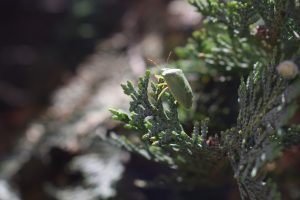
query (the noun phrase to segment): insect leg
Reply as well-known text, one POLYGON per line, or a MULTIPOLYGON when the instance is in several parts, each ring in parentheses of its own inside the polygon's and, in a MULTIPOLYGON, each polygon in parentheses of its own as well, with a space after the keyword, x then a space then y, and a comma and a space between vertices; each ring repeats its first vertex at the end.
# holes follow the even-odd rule
POLYGON ((163 94, 168 88, 169 87, 165 87, 160 93, 158 97, 158 101, 160 99, 163 94))

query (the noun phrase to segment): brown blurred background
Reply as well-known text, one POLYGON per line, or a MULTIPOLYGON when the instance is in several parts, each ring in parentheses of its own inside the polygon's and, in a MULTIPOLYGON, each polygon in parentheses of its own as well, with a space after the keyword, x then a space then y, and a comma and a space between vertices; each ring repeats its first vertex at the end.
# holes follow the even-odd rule
MULTIPOLYGON (((110 118, 108 107, 127 108, 128 99, 122 93, 120 83, 128 79, 134 79, 142 74, 149 65, 147 57, 161 63, 165 62, 170 51, 176 46, 185 44, 187 38, 201 23, 201 16, 193 11, 194 10, 185 0, 4 0, 0 4, 0 130, 1 134, 0 145, 1 162, 0 167, 0 200, 23 199, 27 200, 56 199, 62 200, 75 199, 81 200, 104 199, 187 199, 186 195, 197 197, 196 193, 178 194, 166 189, 151 189, 143 188, 143 180, 151 179, 160 173, 168 174, 172 170, 128 154, 98 139, 118 126, 110 118)), ((216 194, 208 191, 208 198, 217 198, 216 194)), ((226 195, 228 189, 224 188, 226 195)))

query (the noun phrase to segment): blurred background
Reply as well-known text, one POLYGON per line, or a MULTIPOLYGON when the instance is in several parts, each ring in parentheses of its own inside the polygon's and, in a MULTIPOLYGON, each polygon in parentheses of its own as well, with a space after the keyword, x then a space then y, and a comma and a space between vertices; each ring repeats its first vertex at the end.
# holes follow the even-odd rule
MULTIPOLYGON (((218 172, 212 176, 212 184, 195 188, 183 187, 166 180, 174 174, 174 170, 129 153, 101 139, 110 133, 129 134, 128 130, 121 129, 121 125, 111 119, 108 108, 120 108, 128 111, 129 100, 119 85, 128 80, 136 81, 138 77, 143 75, 147 67, 155 65, 146 59, 151 59, 160 64, 166 63, 169 53, 179 46, 185 46, 192 32, 200 28, 202 24, 202 16, 185 0, 2 0, 0 4, 0 131, 0 200, 161 200, 226 199, 234 200, 239 198, 239 193, 229 166, 222 168, 222 177, 218 172)), ((241 74, 247 75, 249 68, 242 69, 238 68, 235 72, 227 72, 226 76, 215 75, 215 69, 199 68, 200 54, 193 58, 195 73, 190 73, 191 83, 201 101, 196 109, 197 113, 193 116, 180 112, 186 130, 192 130, 192 120, 209 116, 214 120, 209 127, 213 134, 230 127, 235 122, 237 110, 237 89, 241 74), (199 77, 200 73, 209 75, 199 77)), ((277 178, 278 183, 289 179, 288 184, 282 183, 281 190, 289 192, 295 199, 300 198, 299 187, 290 178, 299 176, 299 147, 289 150, 279 162, 279 171, 288 175, 277 178)), ((171 55, 170 60, 176 60, 179 53, 186 57, 190 56, 187 48, 171 55)), ((181 62, 182 65, 191 65, 191 62, 181 62)), ((210 40, 202 46, 211 46, 210 40)))
POLYGON ((201 17, 185 0, 2 0, 0 7, 1 24, 0 39, 0 128, 1 135, 0 144, 0 200, 39 200, 56 199, 61 200, 128 199, 176 199, 178 195, 166 189, 143 189, 144 179, 153 179, 158 173, 169 173, 170 169, 134 156, 102 141, 100 138, 118 127, 117 123, 112 120, 107 108, 114 107, 128 109, 128 99, 121 90, 120 83, 130 79, 135 80, 144 73, 146 67, 154 64, 146 62, 148 58, 160 63, 166 62, 169 53, 174 47, 185 44, 189 35, 201 24, 201 17))

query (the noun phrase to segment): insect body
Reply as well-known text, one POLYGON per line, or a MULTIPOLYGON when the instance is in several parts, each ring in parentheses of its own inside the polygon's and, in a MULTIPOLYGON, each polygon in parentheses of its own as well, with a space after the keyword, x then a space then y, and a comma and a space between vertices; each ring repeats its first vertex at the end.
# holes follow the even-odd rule
POLYGON ((177 101, 182 105, 187 108, 191 108, 193 101, 193 93, 190 85, 181 69, 177 69, 165 68, 163 69, 162 70, 162 75, 164 78, 171 93, 175 99, 177 101))

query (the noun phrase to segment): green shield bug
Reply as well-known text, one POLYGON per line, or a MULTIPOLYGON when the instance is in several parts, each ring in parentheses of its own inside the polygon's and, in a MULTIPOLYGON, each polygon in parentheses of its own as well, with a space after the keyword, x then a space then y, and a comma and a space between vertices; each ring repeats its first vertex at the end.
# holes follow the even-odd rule
MULTIPOLYGON (((164 79, 167 87, 163 90, 159 96, 159 97, 168 89, 169 89, 172 95, 178 103, 185 107, 186 108, 191 108, 193 103, 193 93, 190 85, 182 70, 177 68, 163 68, 162 71, 161 75, 164 79)), ((149 59, 148 60, 158 66, 153 60, 149 59)), ((168 57, 167 62, 167 64, 171 55, 171 51, 168 57)))
POLYGON ((173 68, 166 68, 162 69, 162 75, 166 83, 168 88, 175 99, 177 101, 186 108, 191 108, 193 101, 193 93, 190 85, 181 69, 173 68))

